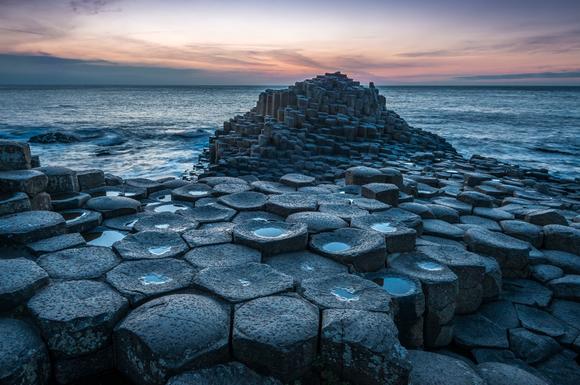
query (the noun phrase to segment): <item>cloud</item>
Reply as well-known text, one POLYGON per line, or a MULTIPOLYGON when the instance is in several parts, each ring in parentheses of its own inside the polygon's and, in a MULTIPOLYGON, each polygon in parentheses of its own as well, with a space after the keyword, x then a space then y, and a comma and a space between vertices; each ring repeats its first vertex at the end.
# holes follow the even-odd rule
POLYGON ((110 5, 114 4, 119 2, 121 0, 71 0, 69 3, 70 7, 75 13, 95 15, 104 12, 117 12, 121 10, 117 8, 115 9, 109 8, 110 5))
POLYGON ((502 74, 482 75, 477 75, 454 77, 455 80, 481 81, 490 80, 511 80, 546 79, 580 79, 580 70, 575 70, 571 71, 551 72, 523 73, 502 74))

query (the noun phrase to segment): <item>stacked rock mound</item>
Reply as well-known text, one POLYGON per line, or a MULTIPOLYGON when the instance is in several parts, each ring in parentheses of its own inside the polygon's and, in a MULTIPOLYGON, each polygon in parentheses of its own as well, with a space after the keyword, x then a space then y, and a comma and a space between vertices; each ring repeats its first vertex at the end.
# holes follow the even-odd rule
POLYGON ((411 127, 393 111, 387 110, 385 99, 371 83, 369 89, 338 72, 303 81, 282 90, 268 90, 260 94, 256 107, 242 116, 237 116, 224 124, 223 130, 217 130, 210 143, 207 159, 211 164, 209 169, 217 175, 237 176, 247 174, 260 175, 267 179, 274 179, 291 172, 305 172, 322 180, 333 181, 347 166, 360 165, 361 161, 410 159, 430 161, 434 156, 452 156, 456 152, 443 138, 428 132, 411 127))
MULTIPOLYGON (((0 384, 84 383, 107 373, 139 385, 260 384, 489 384, 580 384, 580 215, 580 185, 551 178, 542 172, 513 173, 514 169, 489 158, 434 157, 428 162, 384 158, 340 171, 340 176, 328 181, 329 175, 285 174, 275 180, 256 175, 203 177, 195 183, 176 179, 121 179, 98 170, 76 171, 61 167, 32 167, 29 145, 4 141, 0 143, 0 384)), ((353 97, 354 114, 359 113, 357 97, 353 97)))

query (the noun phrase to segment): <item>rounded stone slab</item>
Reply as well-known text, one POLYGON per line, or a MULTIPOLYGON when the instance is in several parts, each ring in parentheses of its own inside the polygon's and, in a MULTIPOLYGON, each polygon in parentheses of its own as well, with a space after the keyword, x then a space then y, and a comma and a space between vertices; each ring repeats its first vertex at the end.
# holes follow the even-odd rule
POLYGON ((303 193, 285 193, 283 194, 271 196, 266 205, 267 210, 275 214, 285 217, 289 216, 291 214, 304 211, 316 211, 318 204, 316 196, 311 194, 303 193))
POLYGON ((242 223, 248 221, 260 221, 264 222, 277 221, 283 221, 284 218, 274 214, 264 211, 242 211, 235 216, 232 222, 236 224, 242 223))
POLYGON ((322 366, 340 378, 359 384, 407 384, 411 366, 407 358, 407 352, 400 344, 397 338, 397 328, 388 314, 349 309, 330 309, 323 311, 321 333, 321 356, 322 366))
POLYGON ((35 170, 12 170, 8 171, 0 171, 0 191, 7 192, 23 192, 31 195, 35 195, 46 190, 48 179, 46 175, 39 171, 35 170))
POLYGON ((498 325, 490 320, 486 317, 480 314, 469 314, 471 315, 460 316, 455 318, 454 333, 454 341, 458 346, 470 349, 480 347, 506 349, 510 346, 507 335, 507 329, 498 325))
POLYGON ((213 187, 217 185, 226 183, 233 184, 249 184, 244 179, 233 177, 221 176, 223 177, 207 177, 200 179, 199 178, 199 182, 204 183, 208 185, 213 187))
POLYGON ((296 252, 281 254, 268 258, 264 262, 279 271, 292 277, 296 286, 305 279, 317 278, 348 273, 348 268, 345 266, 332 260, 307 251, 296 252))
POLYGON ((374 199, 362 198, 353 198, 351 204, 362 209, 366 210, 371 213, 376 212, 381 212, 391 208, 391 206, 389 205, 374 199))
POLYGON ((307 226, 304 224, 294 224, 283 222, 270 222, 250 221, 236 225, 233 230, 233 238, 235 243, 242 244, 261 251, 263 256, 269 256, 282 253, 296 251, 305 249, 308 238, 307 226))
POLYGON ((4 318, 0 318, 0 383, 4 385, 42 385, 47 384, 50 376, 51 367, 47 350, 42 340, 33 327, 22 321, 16 319, 4 318))
POLYGON ((535 281, 524 279, 511 279, 507 280, 504 280, 503 285, 502 298, 518 304, 530 305, 542 307, 547 307, 552 298, 552 291, 535 281))
POLYGON ((353 218, 369 214, 369 212, 354 205, 348 204, 320 203, 319 208, 319 212, 331 214, 337 216, 346 221, 350 222, 353 218))
POLYGON ((243 265, 220 267, 209 267, 200 271, 194 280, 195 285, 206 290, 211 292, 232 303, 237 303, 290 290, 293 286, 293 278, 278 271, 267 265, 259 263, 249 263, 243 265))
POLYGON ((94 197, 104 196, 111 197, 126 197, 138 200, 142 199, 147 198, 147 191, 146 189, 125 185, 118 185, 114 186, 109 186, 99 187, 85 191, 94 197))
POLYGON ((173 200, 182 201, 194 202, 199 199, 212 196, 212 189, 208 185, 199 183, 197 184, 190 184, 174 189, 171 194, 173 200))
POLYGON ((487 385, 470 366, 464 362, 446 355, 424 351, 410 350, 408 356, 410 360, 412 367, 410 378, 410 383, 419 385, 487 385))
POLYGON ((58 211, 81 208, 91 197, 91 195, 84 193, 60 193, 58 194, 51 194, 51 203, 54 210, 58 211))
POLYGON ((86 208, 91 210, 100 212, 105 219, 136 213, 141 210, 141 203, 134 199, 126 197, 116 196, 102 196, 100 197, 91 198, 86 204, 86 208))
POLYGON ((343 309, 353 309, 392 313, 391 296, 385 292, 382 288, 373 282, 355 275, 347 274, 341 274, 322 278, 318 278, 308 279, 301 281, 299 291, 303 297, 312 302, 322 309, 330 309, 334 308, 343 309))
POLYGON ((578 255, 580 255, 580 229, 574 228, 569 226, 557 225, 547 225, 543 227, 544 237, 544 248, 558 250, 578 255))
POLYGON ((135 383, 147 385, 163 385, 171 377, 184 371, 210 366, 228 360, 228 343, 230 331, 230 312, 228 307, 213 299, 204 296, 191 294, 179 294, 166 296, 149 301, 131 312, 125 319, 116 326, 114 334, 114 346, 116 361, 116 368, 135 383))
POLYGON ((113 327, 124 314, 128 307, 128 301, 104 283, 86 280, 55 282, 39 292, 28 302, 27 307, 41 330, 42 335, 53 355, 57 357, 72 357, 95 352, 110 344, 113 327))
POLYGON ((485 362, 480 364, 476 368, 478 373, 487 385, 502 385, 506 384, 515 385, 548 385, 548 383, 542 379, 521 368, 503 363, 497 362, 485 362))
POLYGON ((177 257, 185 253, 189 248, 179 234, 171 232, 161 231, 145 231, 134 234, 130 234, 120 241, 116 242, 113 246, 115 250, 122 258, 127 260, 142 259, 151 259, 177 257))
POLYGON ((241 245, 226 243, 221 244, 197 247, 187 253, 184 258, 195 268, 200 270, 209 267, 221 267, 241 265, 254 262, 259 263, 261 260, 261 253, 254 249, 241 245))
POLYGON ((553 250, 542 250, 543 256, 549 264, 556 266, 560 268, 566 273, 576 274, 580 274, 580 259, 577 255, 570 253, 561 251, 553 250))
POLYGON ((239 211, 257 210, 261 210, 265 206, 268 199, 267 195, 259 192, 247 191, 221 196, 218 200, 218 202, 239 211))
POLYGON ((303 223, 307 225, 308 231, 310 233, 316 233, 335 230, 341 228, 348 227, 348 223, 343 219, 338 216, 328 213, 313 211, 308 211, 306 212, 301 212, 289 215, 286 219, 286 222, 291 223, 303 223))
POLYGON ((475 207, 485 207, 489 208, 493 207, 494 198, 488 195, 475 191, 464 191, 457 195, 457 200, 471 205, 475 207))
POLYGON ((478 226, 482 227, 491 231, 502 231, 502 229, 498 223, 488 218, 472 215, 466 215, 460 217, 460 224, 468 226, 478 226))
POLYGON ((284 174, 280 179, 280 183, 293 187, 298 188, 313 185, 316 179, 313 177, 302 174, 294 173, 284 174))
POLYGON ((185 202, 170 201, 168 202, 152 202, 145 205, 144 210, 145 212, 150 214, 163 213, 171 213, 183 215, 191 215, 191 211, 193 207, 191 203, 185 202))
POLYGON ((65 221, 61 214, 50 211, 26 211, 1 217, 0 218, 0 243, 28 243, 66 233, 65 221))
POLYGON ((267 194, 281 194, 295 192, 296 190, 294 187, 288 186, 281 183, 268 181, 256 181, 251 183, 251 186, 257 191, 267 194))
POLYGON ((16 258, 14 259, 0 259, 0 311, 7 311, 17 306, 27 300, 40 288, 48 283, 48 274, 34 262, 24 258, 16 258))
POLYGON ((382 172, 376 169, 364 166, 355 166, 357 167, 352 167, 346 170, 345 175, 345 183, 348 185, 364 185, 370 183, 380 183, 384 181, 386 177, 382 172))
POLYGON ((166 385, 230 385, 234 384, 239 385, 283 385, 279 381, 270 377, 266 377, 262 376, 240 363, 236 362, 229 362, 231 363, 217 365, 209 368, 180 374, 169 379, 166 385))
POLYGON ((286 383, 299 378, 307 372, 313 364, 317 353, 319 318, 319 311, 315 306, 297 296, 270 296, 272 297, 259 298, 243 304, 236 308, 234 316, 232 339, 233 354, 236 359, 267 374, 272 375, 286 383))
POLYGON ((85 245, 85 241, 83 237, 78 233, 69 233, 67 234, 59 235, 54 237, 48 238, 28 244, 27 243, 27 248, 33 252, 37 255, 41 254, 54 252, 69 248, 83 246, 85 245))
POLYGON ((505 234, 524 241, 529 242, 533 246, 537 248, 542 246, 543 238, 542 227, 527 222, 516 220, 505 220, 500 222, 502 230, 505 234))
POLYGON ((38 258, 37 263, 54 279, 70 280, 93 279, 100 277, 119 263, 119 259, 112 250, 106 247, 97 247, 89 246, 80 248, 66 249, 55 253, 45 254, 38 258))
POLYGON ((189 287, 193 280, 195 270, 184 261, 171 258, 164 259, 131 261, 123 262, 106 274, 106 281, 128 299, 133 306, 137 305, 150 298, 159 296, 165 293, 189 287))
POLYGON ((350 228, 344 228, 330 232, 320 233, 312 236, 309 245, 311 249, 320 254, 333 259, 343 264, 352 265, 359 271, 375 271, 385 266, 386 250, 385 238, 379 233, 372 231, 368 231, 350 228))
POLYGON ((227 221, 231 220, 236 213, 236 211, 230 208, 217 204, 211 204, 205 206, 197 207, 193 208, 188 216, 202 224, 207 223, 220 222, 227 221))
POLYGON ((133 228, 134 230, 139 232, 146 231, 171 231, 180 233, 189 230, 197 228, 198 223, 183 216, 169 212, 164 212, 155 214, 144 216, 139 219, 134 223, 133 228))
POLYGON ((215 195, 222 195, 238 193, 249 191, 253 188, 249 184, 245 183, 221 183, 213 186, 213 191, 215 195))
POLYGON ((454 225, 441 220, 435 219, 425 219, 423 222, 423 233, 427 235, 435 236, 450 239, 459 241, 463 239, 464 234, 464 230, 454 225))

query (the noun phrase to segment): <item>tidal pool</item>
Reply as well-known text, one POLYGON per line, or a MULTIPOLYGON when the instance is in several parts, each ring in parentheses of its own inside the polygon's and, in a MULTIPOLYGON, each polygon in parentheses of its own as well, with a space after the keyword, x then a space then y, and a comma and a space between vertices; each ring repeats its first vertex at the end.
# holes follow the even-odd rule
POLYGON ((426 261, 421 261, 423 262, 418 262, 417 265, 418 267, 424 270, 431 271, 439 271, 443 270, 444 266, 436 262, 426 261))
POLYGON ((111 247, 114 243, 123 239, 126 235, 120 232, 113 230, 107 230, 100 232, 95 232, 85 233, 83 236, 87 242, 88 245, 94 246, 98 246, 111 247))
POLYGON ((342 287, 338 287, 331 290, 331 294, 333 294, 339 301, 348 302, 356 301, 360 300, 360 296, 355 295, 356 290, 355 289, 351 287, 347 288, 342 287))
POLYGON ((350 245, 342 242, 331 242, 323 245, 322 248, 324 251, 331 252, 340 252, 345 251, 350 249, 351 247, 350 245))
POLYGON ((171 246, 155 246, 157 247, 152 247, 148 248, 149 253, 150 253, 157 256, 163 255, 171 250, 171 246))
POLYGON ((381 223, 376 223, 371 226, 372 229, 379 232, 384 233, 389 233, 396 232, 397 228, 393 226, 392 225, 391 223, 387 222, 379 222, 381 223))
POLYGON ((149 273, 139 278, 139 280, 142 284, 147 285, 158 285, 166 283, 172 281, 172 279, 171 278, 161 274, 155 273, 149 273))
POLYGON ((253 234, 259 237, 266 238, 276 238, 282 236, 286 234, 286 231, 280 228, 276 227, 263 227, 253 231, 253 234))

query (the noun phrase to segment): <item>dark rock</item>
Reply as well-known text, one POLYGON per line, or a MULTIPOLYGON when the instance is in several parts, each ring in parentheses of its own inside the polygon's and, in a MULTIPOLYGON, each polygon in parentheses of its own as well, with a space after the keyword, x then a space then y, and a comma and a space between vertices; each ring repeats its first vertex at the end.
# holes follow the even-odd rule
POLYGON ((0 170, 22 170, 31 168, 31 156, 29 144, 1 139, 0 142, 0 170))
POLYGON ((303 223, 307 225, 308 231, 310 233, 316 233, 335 230, 341 228, 348 227, 348 223, 338 216, 333 214, 313 211, 313 212, 308 211, 306 212, 301 212, 289 215, 286 219, 286 222, 291 223, 303 223))
POLYGON ((49 132, 43 134, 35 135, 29 138, 28 142, 33 143, 47 144, 56 143, 70 143, 79 142, 80 140, 78 136, 64 133, 60 132, 49 132))
POLYGON ((504 280, 502 298, 515 303, 543 307, 547 307, 552 298, 552 291, 540 284, 532 280, 516 279, 511 279, 509 280, 504 280))
POLYGON ((433 213, 434 219, 438 219, 450 223, 459 223, 459 215, 458 211, 450 207, 445 206, 441 205, 431 204, 425 204, 431 211, 433 213))
POLYGON ((66 281, 54 283, 37 293, 27 304, 28 309, 35 319, 38 325, 51 353, 55 357, 74 357, 95 352, 102 349, 111 343, 111 336, 113 327, 124 314, 128 306, 126 299, 121 296, 107 285, 100 282, 83 280, 79 281, 66 281))
POLYGON ((24 258, 17 258, 13 259, 0 259, 0 311, 8 311, 26 301, 39 289, 48 283, 48 274, 34 262, 24 258))
POLYGON ((289 186, 297 188, 301 187, 310 186, 314 184, 316 178, 309 176, 295 173, 291 173, 285 175, 280 178, 281 183, 289 186))
POLYGON ((574 359, 576 355, 569 351, 564 351, 555 355, 537 366, 537 369, 544 375, 551 380, 553 384, 564 385, 577 385, 580 381, 580 366, 574 359))
POLYGON ((544 235, 544 248, 563 251, 575 254, 580 256, 580 230, 572 227, 559 225, 548 225, 543 227, 544 235))
POLYGON ((545 360, 560 351, 561 349, 560 345, 551 337, 544 335, 540 335, 523 328, 518 328, 509 330, 510 349, 519 357, 529 364, 537 363, 545 360))
POLYGON ((267 202, 268 197, 264 194, 257 192, 250 191, 246 191, 222 196, 218 200, 219 202, 238 211, 259 210, 263 209, 267 202))
POLYGON ((564 275, 563 277, 559 278, 553 280, 548 282, 548 287, 554 292, 554 297, 558 298, 574 300, 576 301, 580 300, 580 275, 564 275))
POLYGON ((543 256, 547 263, 558 267, 562 269, 565 273, 574 274, 580 274, 580 257, 574 254, 562 251, 554 250, 543 250, 543 256))
POLYGON ((305 249, 308 238, 307 228, 305 224, 294 224, 283 222, 267 222, 251 221, 236 225, 233 230, 234 243, 242 244, 258 250, 265 256, 268 256, 305 249))
POLYGON ((532 277, 536 280, 540 282, 545 283, 551 280, 562 277, 564 273, 562 269, 556 266, 540 264, 531 266, 532 277))
POLYGON ((347 273, 349 269, 345 266, 332 260, 307 251, 296 252, 281 254, 265 259, 264 263, 269 265, 278 271, 293 277, 296 286, 303 280, 313 278, 318 278, 347 273))
POLYGON ((506 328, 499 326, 487 318, 479 314, 456 317, 454 331, 454 341, 460 346, 469 348, 478 347, 505 348, 509 347, 506 328))
POLYGON ((169 379, 166 385, 230 385, 234 384, 239 385, 282 385, 279 381, 269 377, 265 377, 258 374, 239 362, 229 362, 231 363, 217 365, 210 368, 202 369, 190 372, 186 372, 175 376, 169 379))
POLYGON ((527 222, 516 220, 507 220, 499 222, 504 233, 515 238, 528 242, 535 247, 541 247, 543 240, 543 235, 541 227, 527 222))
POLYGON ((487 318, 499 326, 508 329, 516 328, 520 326, 520 324, 514 305, 508 301, 500 300, 483 304, 479 310, 479 313, 487 318))
POLYGON ((46 175, 39 171, 35 170, 13 170, 9 171, 0 171, 0 192, 10 193, 19 192, 23 192, 33 196, 46 190, 48 179, 46 175))
POLYGON ((203 229, 199 230, 189 230, 182 234, 183 238, 191 248, 208 245, 216 244, 227 243, 232 241, 232 230, 226 231, 216 229, 203 229))
POLYGON ((171 258, 183 255, 189 248, 182 238, 177 233, 161 231, 145 231, 134 234, 130 234, 120 241, 116 242, 113 246, 115 250, 122 258, 127 260, 142 259, 171 258))
POLYGON ((254 262, 257 263, 261 262, 261 252, 245 246, 228 243, 220 244, 197 247, 187 253, 184 258, 186 260, 199 270, 209 267, 217 267, 236 266, 254 262))
POLYGON ((65 167, 53 166, 49 166, 47 167, 42 167, 35 169, 45 174, 48 178, 48 183, 46 189, 47 193, 60 193, 79 192, 79 187, 78 180, 75 171, 65 167))
POLYGON ((192 209, 190 214, 191 218, 202 224, 209 223, 227 221, 231 220, 236 213, 236 211, 230 208, 221 205, 215 204, 205 206, 197 207, 192 209))
POLYGON ((54 279, 70 280, 91 279, 98 278, 114 267, 120 262, 116 255, 109 248, 103 247, 90 247, 85 247, 68 249, 49 254, 45 254, 38 258, 37 263, 54 279))
POLYGON ((81 209, 74 210, 68 210, 60 212, 66 222, 66 227, 68 232, 75 233, 82 233, 87 232, 99 226, 102 222, 102 216, 99 212, 81 209))
POLYGON ((31 210, 31 203, 29 198, 27 194, 20 192, 13 194, 0 194, 0 216, 18 213, 18 212, 27 211, 31 210))
POLYGON ((228 345, 230 330, 230 311, 228 307, 213 299, 199 295, 183 294, 166 296, 149 301, 131 312, 125 319, 116 326, 114 334, 114 341, 116 368, 135 383, 147 385, 162 385, 171 377, 184 371, 207 367, 227 360, 229 356, 228 345))
POLYGON ((392 320, 387 314, 351 309, 331 309, 323 311, 321 338, 321 359, 324 368, 344 379, 360 384, 375 384, 379 385, 394 384, 407 384, 411 367, 406 351, 399 343, 397 339, 397 330, 392 320))
POLYGON ((527 329, 545 334, 552 337, 558 337, 566 333, 565 325, 560 321, 549 313, 546 312, 539 309, 528 306, 516 304, 516 310, 520 321, 523 327, 527 329))
POLYGON ((385 175, 381 171, 369 167, 361 166, 355 166, 357 167, 352 167, 346 170, 345 175, 345 183, 348 185, 363 185, 371 183, 383 183, 386 179, 385 175))
POLYGON ((148 195, 154 193, 163 189, 164 188, 162 184, 156 181, 150 179, 144 178, 134 178, 125 180, 125 185, 146 190, 148 195))
POLYGON ((502 363, 496 362, 488 362, 477 365, 477 372, 486 383, 488 385, 502 385, 506 384, 521 385, 549 385, 546 381, 520 368, 502 363))
POLYGON ((67 193, 55 193, 51 194, 51 202, 53 209, 57 211, 61 211, 71 209, 78 209, 84 206, 87 201, 92 197, 86 193, 69 192, 67 193))
POLYGON ((362 196, 367 198, 374 199, 392 206, 398 206, 399 189, 396 185, 392 184, 384 183, 371 183, 362 186, 361 191, 362 196))
POLYGON ((441 384, 450 385, 484 385, 486 384, 470 366, 463 362, 445 355, 430 352, 414 350, 410 350, 408 354, 412 367, 410 378, 410 383, 420 385, 437 385, 441 384))
POLYGON ((319 317, 319 311, 315 306, 297 296, 273 296, 264 298, 259 298, 243 304, 236 308, 234 317, 232 338, 233 354, 236 359, 269 375, 273 375, 286 383, 297 379, 309 371, 314 362, 317 352, 319 317))
POLYGON ((268 194, 281 194, 294 192, 297 190, 293 187, 289 186, 276 182, 266 181, 256 181, 251 183, 251 186, 256 190, 263 193, 268 194))
POLYGON ((233 223, 237 224, 252 220, 259 221, 267 222, 274 221, 283 221, 284 218, 274 214, 264 211, 242 211, 237 214, 232 221, 233 223))
POLYGON ((545 210, 536 210, 529 213, 525 215, 525 220, 530 223, 537 225, 544 226, 553 224, 566 226, 568 223, 566 219, 559 213, 555 210, 551 209, 547 209, 545 210))
POLYGON ((63 234, 66 232, 64 217, 57 213, 49 211, 26 211, 1 217, 0 218, 0 243, 28 243, 47 238, 63 234))
POLYGON ((28 244, 27 247, 29 249, 37 255, 46 253, 50 253, 66 249, 75 247, 84 246, 86 242, 82 236, 78 233, 69 233, 45 239, 28 244))
POLYGON ((102 376, 113 369, 113 350, 111 345, 97 352, 77 357, 57 359, 53 361, 54 375, 57 383, 61 384, 82 383, 90 381, 94 378, 98 378, 106 381, 102 376))
POLYGON ((126 197, 116 196, 105 196, 92 198, 86 203, 86 208, 101 213, 105 219, 126 215, 134 214, 140 211, 141 203, 134 199, 126 197))
POLYGON ((441 220, 435 219, 425 219, 423 222, 423 232, 428 235, 439 236, 437 237, 448 238, 454 240, 462 240, 464 235, 464 230, 458 227, 441 220))
POLYGON ((117 242, 125 238, 129 233, 109 229, 105 227, 97 227, 91 231, 83 234, 82 235, 85 240, 89 246, 111 247, 117 242))
POLYGON ((457 200, 471 205, 475 207, 484 207, 489 208, 493 207, 494 200, 491 196, 475 191, 464 191, 457 195, 457 200))
POLYGON ((287 217, 291 214, 304 211, 316 211, 318 204, 317 200, 313 195, 302 193, 285 193, 283 194, 271 196, 266 205, 267 210, 275 214, 283 217, 287 217))
POLYGON ((354 218, 368 214, 368 211, 360 208, 354 205, 349 204, 345 204, 321 203, 319 206, 319 212, 325 213, 337 216, 346 221, 351 222, 354 218))
POLYGON ((103 170, 93 169, 91 170, 77 171, 77 177, 79 184, 80 191, 84 191, 100 187, 105 186, 105 176, 103 170))
POLYGON ((169 212, 164 212, 155 214, 143 216, 136 221, 133 226, 134 230, 139 232, 146 231, 170 231, 180 233, 194 229, 198 226, 198 223, 183 216, 169 212))

